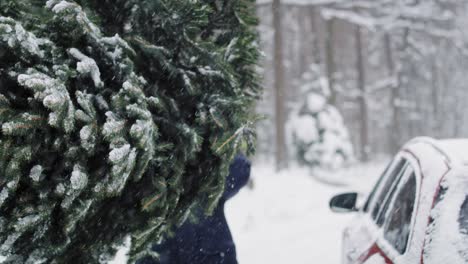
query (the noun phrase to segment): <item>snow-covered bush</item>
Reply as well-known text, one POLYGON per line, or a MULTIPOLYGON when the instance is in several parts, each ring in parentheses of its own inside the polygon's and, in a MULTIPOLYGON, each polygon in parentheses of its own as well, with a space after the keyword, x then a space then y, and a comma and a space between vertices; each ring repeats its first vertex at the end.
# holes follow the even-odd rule
POLYGON ((320 75, 316 67, 312 67, 311 73, 305 75, 301 89, 304 94, 302 104, 292 112, 288 126, 289 145, 293 155, 301 165, 328 170, 333 170, 341 168, 347 165, 354 159, 352 146, 347 129, 344 124, 342 117, 336 107, 330 105, 327 101, 329 94, 326 84, 322 79, 316 77, 320 75))
POLYGON ((144 254, 151 253, 150 244, 158 239, 165 230, 184 220, 193 205, 199 203, 209 211, 214 208, 223 190, 230 160, 239 150, 241 138, 252 139, 250 110, 259 92, 255 70, 258 54, 254 29, 256 19, 252 16, 253 2, 249 0, 194 1, 164 0, 40 0, 0 0, 0 256, 6 256, 8 263, 100 263, 113 255, 115 246, 122 244, 127 236, 131 237, 131 261, 144 254))

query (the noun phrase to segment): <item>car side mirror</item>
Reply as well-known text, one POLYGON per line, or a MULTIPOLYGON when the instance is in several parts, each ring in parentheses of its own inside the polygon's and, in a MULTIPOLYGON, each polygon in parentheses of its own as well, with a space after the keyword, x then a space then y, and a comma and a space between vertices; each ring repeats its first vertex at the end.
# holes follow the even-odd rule
POLYGON ((340 194, 335 196, 331 199, 329 204, 330 208, 333 212, 340 213, 354 212, 358 211, 356 204, 358 196, 358 194, 356 193, 343 193, 345 194, 340 194))

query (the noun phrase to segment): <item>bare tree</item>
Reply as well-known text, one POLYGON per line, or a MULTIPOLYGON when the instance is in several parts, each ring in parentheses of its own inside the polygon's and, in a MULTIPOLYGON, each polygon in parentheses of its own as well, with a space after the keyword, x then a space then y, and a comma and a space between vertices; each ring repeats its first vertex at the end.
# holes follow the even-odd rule
POLYGON ((440 124, 437 121, 440 115, 440 108, 439 110, 440 104, 440 92, 439 71, 436 59, 434 57, 431 62, 431 84, 432 106, 432 111, 433 121, 431 122, 432 128, 432 133, 441 133, 439 132, 440 128, 440 124))
MULTIPOLYGON (((391 127, 393 132, 389 134, 389 149, 391 153, 395 153, 398 151, 399 147, 400 130, 399 129, 399 115, 397 103, 398 95, 398 85, 394 85, 394 82, 392 82, 390 95, 389 100, 390 98, 391 116, 392 114, 391 123, 391 127)), ((384 49, 387 72, 387 75, 394 79, 396 78, 395 73, 395 64, 393 54, 391 37, 389 33, 384 33, 384 49)))
POLYGON ((360 97, 359 95, 358 100, 360 111, 360 118, 361 130, 360 134, 361 146, 361 151, 360 155, 362 161, 368 161, 369 157, 369 147, 368 125, 369 121, 368 119, 367 98, 365 68, 363 52, 363 45, 361 28, 358 24, 355 28, 355 46, 356 60, 357 80, 356 84, 360 92, 360 97))
POLYGON ((278 171, 287 167, 287 155, 285 134, 286 112, 285 105, 286 95, 284 89, 284 74, 282 33, 281 8, 281 4, 280 0, 273 0, 272 9, 273 7, 274 46, 274 77, 275 99, 276 137, 276 150, 275 154, 276 162, 276 168, 278 171))
POLYGON ((322 60, 320 52, 319 38, 319 34, 317 22, 317 9, 319 9, 315 6, 313 5, 309 7, 309 12, 311 28, 312 36, 312 44, 311 42, 312 48, 312 52, 313 60, 312 58, 313 63, 320 64, 322 60))
POLYGON ((325 40, 326 58, 326 63, 327 75, 328 85, 330 92, 329 103, 336 106, 336 98, 335 79, 336 67, 334 55, 335 55, 334 47, 335 39, 334 27, 335 19, 331 18, 326 20, 326 36, 325 40))

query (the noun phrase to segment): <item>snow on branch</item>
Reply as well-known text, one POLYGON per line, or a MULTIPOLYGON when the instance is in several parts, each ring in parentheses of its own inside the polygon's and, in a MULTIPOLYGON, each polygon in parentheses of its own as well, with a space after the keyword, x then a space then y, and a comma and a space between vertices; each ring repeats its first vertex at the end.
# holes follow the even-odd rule
POLYGON ((80 62, 77 63, 77 71, 82 74, 86 75, 90 75, 94 83, 95 87, 101 88, 104 85, 100 78, 101 74, 98 66, 94 59, 92 59, 89 57, 80 52, 79 50, 75 48, 71 48, 70 50, 69 48, 69 54, 80 62))
POLYGON ((358 25, 366 28, 369 30, 374 31, 377 26, 377 20, 371 17, 358 14, 355 12, 347 10, 338 10, 329 8, 325 8, 322 12, 322 17, 327 20, 334 18, 337 18, 348 22, 352 24, 358 25))
POLYGON ((459 33, 452 29, 455 17, 453 12, 437 7, 433 2, 425 2, 414 5, 406 4, 402 6, 398 2, 385 0, 377 1, 374 0, 370 1, 365 0, 361 1, 357 1, 337 2, 323 7, 322 16, 326 19, 337 18, 362 27, 366 28, 371 31, 380 30, 388 31, 402 29, 408 29, 426 34, 433 37, 449 39, 455 39, 459 38, 459 33))
POLYGON ((367 93, 370 94, 380 91, 384 89, 390 88, 394 88, 397 86, 397 82, 398 82, 395 76, 390 76, 390 77, 379 80, 367 87, 367 93))

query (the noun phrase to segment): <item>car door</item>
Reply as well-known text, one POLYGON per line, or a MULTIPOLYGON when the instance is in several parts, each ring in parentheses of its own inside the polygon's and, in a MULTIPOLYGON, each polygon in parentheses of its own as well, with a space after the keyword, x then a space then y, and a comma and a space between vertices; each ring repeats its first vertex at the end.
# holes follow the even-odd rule
POLYGON ((407 160, 401 155, 397 155, 387 167, 371 192, 365 204, 354 221, 343 233, 343 257, 342 264, 363 263, 358 261, 365 260, 366 255, 372 250, 372 247, 377 239, 374 231, 376 222, 389 193, 405 169, 408 165, 407 160))

